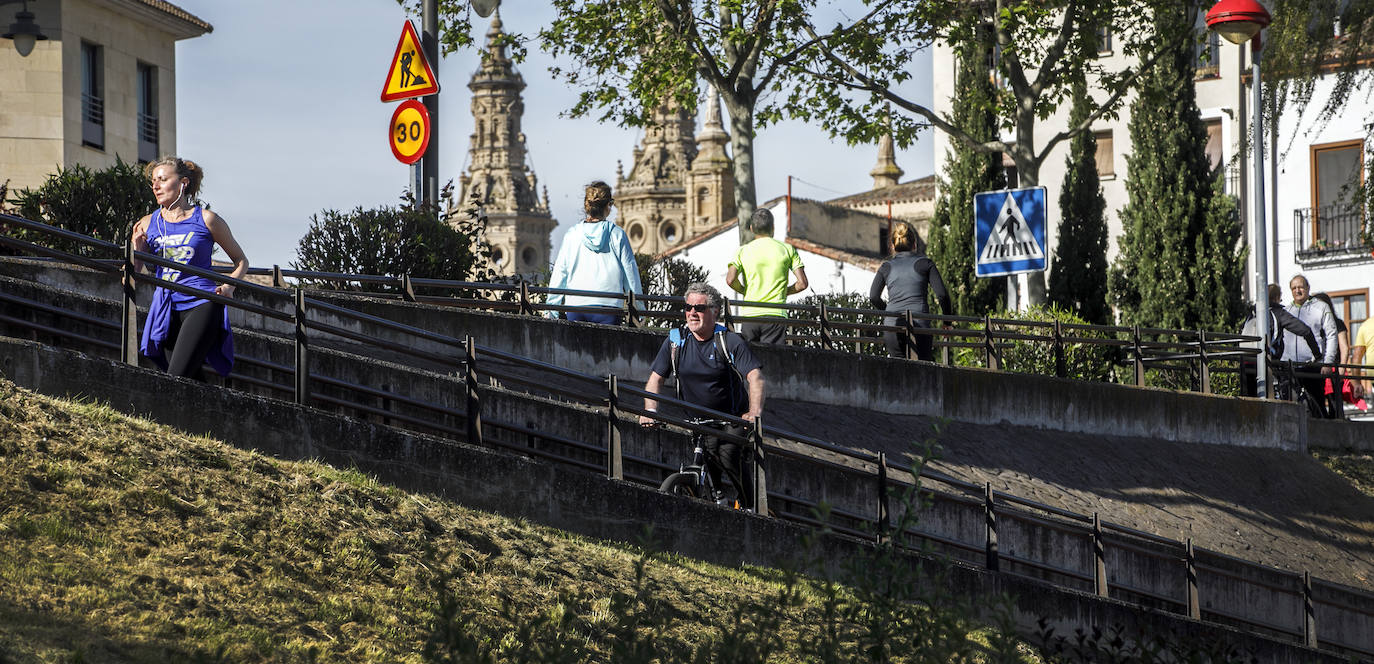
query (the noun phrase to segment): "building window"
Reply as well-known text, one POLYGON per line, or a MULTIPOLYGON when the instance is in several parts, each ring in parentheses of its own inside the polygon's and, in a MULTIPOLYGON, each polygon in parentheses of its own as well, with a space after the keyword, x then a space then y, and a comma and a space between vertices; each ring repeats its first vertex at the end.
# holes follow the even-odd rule
POLYGON ((522 249, 521 256, 522 261, 525 266, 534 266, 538 258, 538 252, 531 246, 527 246, 522 249))
POLYGON ((82 65, 82 144, 103 150, 105 142, 103 48, 98 45, 82 42, 81 47, 82 65))
POLYGON ((1097 52, 1099 56, 1106 56, 1111 54, 1113 49, 1112 36, 1110 27, 1105 26, 1097 29, 1096 33, 1097 43, 1097 52))
POLYGON ((1216 31, 1208 30, 1203 25, 1200 29, 1202 33, 1200 40, 1196 42, 1197 63, 1196 78, 1214 78, 1220 75, 1219 63, 1220 53, 1220 36, 1216 31))
POLYGON ((1358 244, 1362 215, 1358 200, 1358 189, 1362 186, 1363 140, 1355 140, 1337 143, 1312 146, 1311 194, 1314 205, 1310 221, 1311 242, 1326 248, 1341 248, 1358 244))
POLYGON ((1108 130, 1094 132, 1094 137, 1096 141, 1096 148, 1095 157, 1098 177, 1107 178, 1115 177, 1114 165, 1114 147, 1113 132, 1108 130))
POLYGON ((138 158, 140 162, 153 162, 159 157, 159 117, 157 77, 159 72, 155 66, 139 62, 137 66, 138 102, 138 158))
POLYGON ((1223 128, 1221 119, 1204 120, 1207 132, 1206 154, 1214 176, 1219 176, 1224 159, 1222 132, 1223 128))
MULTIPOLYGON (((1352 344, 1360 326, 1368 319, 1368 289, 1360 290, 1338 291, 1329 292, 1334 308, 1334 314, 1346 323, 1352 344)), ((1374 351, 1367 350, 1367 356, 1374 351)), ((1346 360, 1342 358, 1342 363, 1346 360)))
POLYGON ((661 229, 661 235, 663 240, 670 244, 675 244, 679 238, 677 227, 673 224, 669 223, 663 225, 661 229))
POLYGON ((1019 174, 1013 158, 1009 153, 1003 153, 1002 158, 1002 164, 1007 188, 1016 188, 1019 183, 1019 174))

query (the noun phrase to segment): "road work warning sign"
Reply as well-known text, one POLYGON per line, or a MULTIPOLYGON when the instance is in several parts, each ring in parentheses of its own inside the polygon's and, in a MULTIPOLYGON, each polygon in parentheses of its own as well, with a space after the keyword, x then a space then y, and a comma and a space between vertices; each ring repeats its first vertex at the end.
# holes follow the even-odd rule
POLYGON ((975 272, 977 277, 991 277, 1046 270, 1046 208, 1044 187, 986 192, 975 194, 975 272))
POLYGON ((381 101, 387 102, 439 93, 439 87, 434 74, 425 56, 418 36, 411 22, 407 20, 404 24, 381 95, 381 101))

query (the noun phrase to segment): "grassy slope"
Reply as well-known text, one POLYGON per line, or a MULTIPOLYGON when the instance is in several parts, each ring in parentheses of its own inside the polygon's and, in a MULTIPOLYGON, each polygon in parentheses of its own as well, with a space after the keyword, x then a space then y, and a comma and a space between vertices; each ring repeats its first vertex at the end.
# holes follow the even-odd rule
POLYGON ((1367 495, 1374 496, 1374 455, 1355 452, 1333 452, 1322 450, 1315 450, 1311 453, 1316 459, 1347 480, 1358 490, 1367 495))
MULTIPOLYGON (((0 378, 0 661, 422 661, 425 645, 447 640, 457 647, 516 657, 518 627, 545 631, 570 660, 623 660, 635 640, 623 617, 636 608, 637 568, 664 604, 655 605, 652 641, 680 653, 728 641, 740 620, 772 634, 782 660, 795 660, 818 635, 819 614, 826 609, 824 586, 786 584, 778 571, 727 569, 596 542, 381 485, 360 474, 311 463, 282 462, 114 412, 106 406, 66 402, 33 395, 0 378), (794 589, 798 600, 778 603, 772 599, 794 589), (767 610, 750 610, 750 600, 768 600, 767 610)), ((549 661, 554 654, 525 653, 530 660, 549 661)), ((950 636, 966 642, 964 626, 950 636)))

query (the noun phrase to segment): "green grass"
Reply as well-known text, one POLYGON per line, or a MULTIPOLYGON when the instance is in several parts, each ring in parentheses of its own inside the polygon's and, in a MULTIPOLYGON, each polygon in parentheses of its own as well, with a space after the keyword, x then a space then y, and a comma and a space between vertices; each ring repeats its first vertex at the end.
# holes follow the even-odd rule
POLYGON ((1374 455, 1356 452, 1334 452, 1326 450, 1312 450, 1312 456, 1332 470, 1350 482, 1356 489, 1369 496, 1374 496, 1374 455))
MULTIPOLYGON (((645 652, 658 661, 823 661, 822 651, 849 661, 867 647, 863 621, 883 617, 862 591, 759 568, 727 568, 589 539, 385 486, 363 473, 318 464, 281 461, 117 413, 105 405, 64 401, 33 395, 0 378, 0 662, 334 661, 632 661, 645 652)), ((887 615, 914 630, 939 624, 957 658, 983 661, 999 633, 949 613, 909 604, 887 615)), ((910 649, 894 661, 917 661, 910 649)))

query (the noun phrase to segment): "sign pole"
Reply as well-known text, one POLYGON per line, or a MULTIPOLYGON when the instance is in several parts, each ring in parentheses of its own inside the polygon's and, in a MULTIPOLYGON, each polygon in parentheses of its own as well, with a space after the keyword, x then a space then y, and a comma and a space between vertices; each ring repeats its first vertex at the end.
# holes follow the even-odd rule
MULTIPOLYGON (((424 103, 429 112, 430 122, 430 145, 432 149, 427 150, 422 160, 423 202, 437 208, 438 203, 439 155, 439 96, 437 92, 424 97, 424 103)), ((438 0, 423 0, 423 24, 422 47, 434 74, 436 84, 439 71, 438 23, 437 10, 438 0)))

